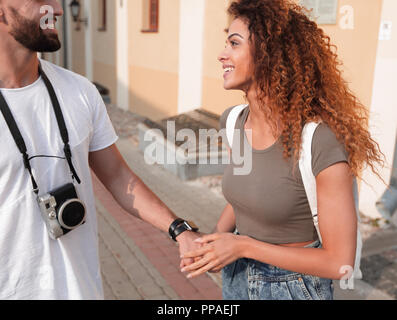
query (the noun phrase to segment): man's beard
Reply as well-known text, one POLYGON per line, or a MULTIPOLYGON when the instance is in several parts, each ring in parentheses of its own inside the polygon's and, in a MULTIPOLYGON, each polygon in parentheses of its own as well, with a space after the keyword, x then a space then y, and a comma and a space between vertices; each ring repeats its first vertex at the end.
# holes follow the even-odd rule
POLYGON ((22 17, 14 8, 9 8, 13 16, 12 30, 9 32, 14 38, 18 42, 28 49, 35 52, 53 52, 57 51, 61 48, 61 44, 56 34, 45 34, 40 26, 40 24, 22 17))

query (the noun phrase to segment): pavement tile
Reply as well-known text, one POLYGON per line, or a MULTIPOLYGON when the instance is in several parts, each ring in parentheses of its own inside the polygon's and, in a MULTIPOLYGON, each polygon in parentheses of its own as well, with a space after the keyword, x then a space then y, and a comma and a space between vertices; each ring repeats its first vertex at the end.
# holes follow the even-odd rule
POLYGON ((123 233, 121 229, 109 214, 105 212, 104 208, 98 202, 99 241, 100 259, 103 278, 105 299, 109 300, 134 299, 132 300, 153 299, 153 296, 161 296, 168 299, 178 299, 179 297, 174 291, 162 278, 158 272, 136 246, 127 235, 123 233))
POLYGON ((397 260, 397 248, 389 250, 363 258, 361 264, 363 275, 363 279, 372 286, 377 289, 385 292, 395 299, 397 299, 397 260))
POLYGON ((190 282, 177 279, 173 287, 174 289, 183 300, 194 300, 198 299, 201 300, 205 298, 190 282))
POLYGON ((130 299, 139 300, 143 298, 136 290, 133 284, 129 280, 128 276, 124 272, 120 266, 113 260, 108 259, 108 260, 102 262, 101 266, 102 268, 102 273, 107 283, 110 288, 113 295, 118 299, 130 299))
POLYGON ((213 280, 207 277, 199 277, 197 278, 193 278, 192 281, 191 281, 195 288, 201 292, 205 293, 206 292, 211 291, 209 290, 213 289, 213 280))
POLYGON ((154 297, 159 296, 165 296, 164 292, 162 289, 155 285, 144 285, 139 287, 138 286, 138 291, 142 297, 143 296, 146 299, 154 299, 154 297))

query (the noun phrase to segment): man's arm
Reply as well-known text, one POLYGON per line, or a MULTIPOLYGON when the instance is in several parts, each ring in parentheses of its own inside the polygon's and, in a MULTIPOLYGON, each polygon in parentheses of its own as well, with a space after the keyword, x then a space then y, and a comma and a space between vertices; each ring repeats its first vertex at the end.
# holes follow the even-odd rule
MULTIPOLYGON (((105 149, 89 153, 89 163, 92 170, 122 208, 131 214, 149 223, 168 234, 169 227, 174 220, 178 218, 134 173, 127 164, 120 153, 115 144, 105 149)), ((200 235, 189 231, 185 231, 176 238, 180 246, 180 252, 183 253, 199 246, 192 241, 200 235)), ((190 258, 183 263, 189 264, 190 258)))

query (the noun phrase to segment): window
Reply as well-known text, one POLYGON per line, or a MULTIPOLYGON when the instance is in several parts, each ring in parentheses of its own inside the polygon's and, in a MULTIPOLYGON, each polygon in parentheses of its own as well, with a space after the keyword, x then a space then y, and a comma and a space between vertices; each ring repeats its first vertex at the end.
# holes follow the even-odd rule
POLYGON ((99 5, 98 10, 99 8, 98 17, 98 31, 106 31, 107 27, 107 4, 107 0, 99 0, 99 5))
POLYGON ((142 32, 158 32, 159 24, 159 0, 143 0, 143 21, 142 32))

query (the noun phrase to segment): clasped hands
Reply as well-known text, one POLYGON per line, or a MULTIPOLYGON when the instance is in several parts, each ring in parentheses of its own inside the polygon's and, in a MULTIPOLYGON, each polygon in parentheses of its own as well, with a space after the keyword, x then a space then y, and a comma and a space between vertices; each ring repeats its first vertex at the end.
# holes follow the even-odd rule
POLYGON ((182 272, 187 272, 187 278, 196 277, 206 272, 219 272, 222 268, 244 256, 243 252, 244 246, 244 237, 230 233, 216 233, 214 234, 202 235, 193 241, 196 244, 194 249, 189 251, 181 250, 181 262, 180 266, 182 272))

